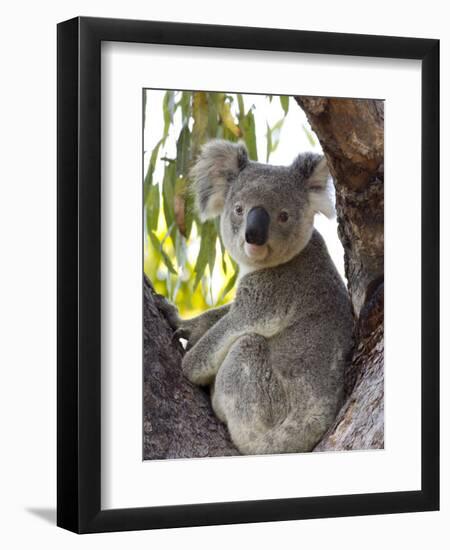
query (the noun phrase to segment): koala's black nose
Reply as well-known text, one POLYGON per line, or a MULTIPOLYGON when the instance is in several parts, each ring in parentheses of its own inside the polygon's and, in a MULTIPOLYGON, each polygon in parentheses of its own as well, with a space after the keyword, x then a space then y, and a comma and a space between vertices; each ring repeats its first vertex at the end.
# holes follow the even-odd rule
POLYGON ((245 236, 246 242, 250 244, 261 245, 265 244, 267 242, 269 229, 270 217, 267 211, 262 207, 254 207, 249 212, 247 216, 245 236))

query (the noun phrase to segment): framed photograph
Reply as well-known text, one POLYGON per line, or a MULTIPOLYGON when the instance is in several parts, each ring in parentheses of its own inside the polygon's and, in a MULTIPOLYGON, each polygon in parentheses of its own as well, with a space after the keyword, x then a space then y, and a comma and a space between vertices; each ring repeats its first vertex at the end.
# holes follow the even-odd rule
POLYGON ((437 510, 439 506, 439 40, 81 17, 58 24, 58 526, 80 533, 437 510))

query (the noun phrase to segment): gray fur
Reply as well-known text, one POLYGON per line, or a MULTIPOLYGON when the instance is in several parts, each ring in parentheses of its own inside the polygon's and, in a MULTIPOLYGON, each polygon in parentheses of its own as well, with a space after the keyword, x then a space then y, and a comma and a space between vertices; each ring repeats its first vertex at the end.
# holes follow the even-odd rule
POLYGON ((197 207, 202 221, 220 215, 229 185, 229 182, 236 178, 241 170, 248 164, 248 156, 245 147, 241 145, 235 145, 230 142, 218 140, 213 140, 206 144, 203 148, 198 160, 192 171, 191 175, 192 179, 196 181, 196 199, 197 207))
POLYGON ((228 251, 239 265, 242 273, 234 302, 228 306, 210 311, 192 320, 179 322, 180 332, 188 338, 189 349, 183 360, 183 372, 193 383, 210 386, 214 411, 227 426, 235 444, 243 454, 261 454, 310 451, 332 423, 342 402, 344 389, 343 374, 352 346, 353 319, 347 290, 329 255, 322 237, 313 227, 314 214, 319 210, 331 215, 332 207, 329 192, 329 176, 323 156, 311 154, 300 155, 290 167, 271 166, 248 161, 242 146, 214 140, 205 147, 193 172, 200 211, 204 220, 219 213, 222 238, 228 251), (248 253, 244 237, 246 215, 253 206, 263 206, 270 215, 269 240, 255 252, 248 253), (288 220, 281 223, 279 214, 282 210, 288 213, 288 220))

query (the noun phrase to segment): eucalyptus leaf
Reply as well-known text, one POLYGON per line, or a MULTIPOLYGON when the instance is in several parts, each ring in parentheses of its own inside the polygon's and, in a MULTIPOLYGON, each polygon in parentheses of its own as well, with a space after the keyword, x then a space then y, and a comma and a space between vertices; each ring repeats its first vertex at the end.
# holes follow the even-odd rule
POLYGON ((235 133, 231 132, 228 127, 224 126, 223 129, 223 139, 234 143, 238 141, 238 138, 235 133))
POLYGON ((282 108, 284 112, 284 116, 286 116, 288 114, 289 108, 289 96, 283 95, 280 96, 280 101, 282 108))
POLYGON ((185 210, 185 235, 186 239, 189 239, 191 232, 192 227, 194 218, 194 209, 195 211, 194 201, 192 193, 191 194, 188 187, 185 192, 184 198, 185 202, 184 206, 185 210))
POLYGON ((148 195, 152 186, 153 180, 153 176, 156 164, 158 154, 162 143, 162 139, 157 142, 152 152, 146 174, 144 181, 144 203, 146 203, 148 195))
MULTIPOLYGON (((217 108, 216 103, 208 99, 208 113, 207 134, 207 138, 212 139, 218 137, 219 121, 219 112, 217 108)), ((208 94, 208 97, 212 95, 208 94)))
POLYGON ((311 146, 314 147, 316 146, 316 141, 313 134, 312 133, 308 127, 304 124, 303 123, 302 127, 305 134, 311 146))
MULTIPOLYGON (((187 253, 186 240, 180 233, 176 233, 176 241, 175 248, 177 263, 179 268, 183 271, 185 270, 187 262, 187 253)), ((181 276, 179 280, 181 284, 181 276)))
POLYGON ((237 138, 241 137, 242 133, 240 129, 236 124, 233 116, 231 111, 231 107, 229 102, 223 102, 222 106, 220 114, 221 114, 221 118, 225 127, 229 130, 229 132, 237 138))
POLYGON ((213 273, 215 264, 216 254, 217 233, 215 229, 214 227, 209 237, 210 240, 209 247, 208 263, 210 275, 211 279, 213 277, 213 273))
POLYGON ((176 172, 177 176, 187 176, 189 169, 190 160, 191 152, 191 133, 188 126, 184 126, 181 131, 177 143, 176 172))
POLYGON ((235 270, 233 274, 227 283, 224 289, 220 298, 221 302, 231 290, 232 290, 236 283, 239 272, 238 270, 235 270))
POLYGON ((159 240, 155 233, 152 230, 149 234, 152 244, 161 254, 162 259, 167 268, 170 273, 177 275, 177 272, 174 267, 172 262, 167 254, 163 249, 162 244, 159 240))
POLYGON ((157 229, 159 216, 160 206, 160 192, 159 185, 152 185, 146 204, 146 213, 147 231, 153 231, 157 229))
POLYGON ((225 275, 227 275, 227 270, 226 255, 226 251, 223 244, 221 237, 220 240, 222 259, 222 269, 225 275))
MULTIPOLYGON (((176 167, 174 163, 168 163, 165 168, 162 188, 163 200, 163 209, 167 227, 175 227, 175 222, 174 201, 175 195, 176 173, 176 167)), ((171 234, 173 243, 175 244, 175 230, 171 234)))
POLYGON ((199 255, 198 255, 194 270, 195 276, 193 287, 193 293, 196 289, 204 274, 208 261, 208 257, 206 248, 202 241, 200 248, 199 255))
POLYGON ((200 248, 196 263, 194 270, 195 271, 194 292, 205 272, 206 266, 209 265, 210 273, 211 274, 214 267, 217 233, 213 221, 207 221, 201 225, 201 241, 200 248))
POLYGON ((266 164, 269 160, 272 149, 272 130, 266 121, 266 164))
POLYGON ((245 112, 244 101, 242 94, 237 94, 238 103, 239 109, 239 117, 241 120, 245 116, 245 112))
POLYGON ((256 161, 258 160, 255 121, 253 113, 251 109, 250 109, 244 118, 242 123, 243 129, 243 135, 250 159, 256 161))
POLYGON ((208 117, 209 108, 207 94, 204 92, 195 92, 193 99, 193 115, 194 123, 192 131, 192 156, 195 158, 201 146, 206 140, 209 121, 209 115, 208 117))
POLYGON ((175 109, 175 92, 169 90, 164 94, 163 105, 164 131, 163 134, 163 142, 165 141, 168 135, 170 126, 173 122, 173 117, 175 109))
POLYGON ((191 106, 192 92, 188 92, 184 91, 181 96, 181 98, 179 103, 181 107, 182 117, 182 125, 185 126, 189 124, 189 120, 191 116, 191 106))
POLYGON ((175 187, 174 204, 174 211, 175 223, 180 233, 185 236, 186 234, 186 226, 185 222, 186 204, 185 198, 186 192, 186 179, 182 177, 178 177, 176 181, 175 187))

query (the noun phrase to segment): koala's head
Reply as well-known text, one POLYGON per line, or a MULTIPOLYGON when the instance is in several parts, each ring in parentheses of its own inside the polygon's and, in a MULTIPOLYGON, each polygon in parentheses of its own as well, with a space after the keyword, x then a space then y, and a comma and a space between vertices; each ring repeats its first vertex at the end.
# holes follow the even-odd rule
POLYGON ((291 166, 273 166, 250 161, 244 146, 221 140, 212 140, 204 146, 192 172, 198 212, 202 221, 220 216, 220 224, 222 239, 232 258, 246 271, 275 266, 288 261, 298 254, 307 244, 312 234, 314 215, 319 212, 329 217, 335 215, 328 169, 324 156, 312 153, 305 153, 298 156, 291 166))

